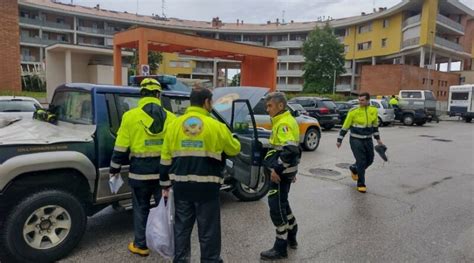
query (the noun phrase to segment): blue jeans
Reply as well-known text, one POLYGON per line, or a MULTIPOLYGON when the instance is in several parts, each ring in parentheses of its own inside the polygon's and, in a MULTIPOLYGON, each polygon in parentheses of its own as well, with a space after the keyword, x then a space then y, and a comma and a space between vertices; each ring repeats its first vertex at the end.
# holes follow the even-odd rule
POLYGON ((135 246, 143 249, 147 248, 146 242, 146 238, 145 234, 147 221, 148 216, 151 205, 150 204, 151 196, 153 195, 157 206, 161 198, 161 188, 157 185, 149 185, 151 186, 140 187, 136 187, 132 188, 132 198, 133 210, 134 232, 134 244, 135 246))

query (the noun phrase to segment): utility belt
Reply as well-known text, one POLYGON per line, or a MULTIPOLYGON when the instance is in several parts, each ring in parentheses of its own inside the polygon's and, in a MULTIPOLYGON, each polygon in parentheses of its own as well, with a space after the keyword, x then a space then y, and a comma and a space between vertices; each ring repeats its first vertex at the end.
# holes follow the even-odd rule
POLYGON ((371 139, 373 136, 373 134, 367 135, 362 135, 358 134, 352 133, 351 132, 350 137, 358 139, 371 139))

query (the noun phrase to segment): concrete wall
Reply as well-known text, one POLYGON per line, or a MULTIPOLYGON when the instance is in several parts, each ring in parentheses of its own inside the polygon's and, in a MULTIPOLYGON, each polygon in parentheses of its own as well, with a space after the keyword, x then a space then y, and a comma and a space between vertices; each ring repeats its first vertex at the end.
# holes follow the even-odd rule
POLYGON ((433 81, 432 86, 428 78, 428 70, 426 69, 408 65, 366 65, 362 66, 361 79, 361 92, 368 92, 372 95, 387 95, 398 94, 401 89, 431 89, 439 101, 447 101, 448 97, 449 86, 459 84, 460 73, 450 73, 431 70, 429 79, 433 81))
POLYGON ((65 53, 61 52, 46 52, 46 72, 47 94, 47 99, 48 103, 51 101, 55 88, 64 83, 65 83, 65 53))
MULTIPOLYGON (((91 83, 102 84, 106 84, 113 85, 113 76, 114 78, 113 70, 113 66, 105 65, 89 65, 87 69, 88 73, 89 81, 87 82, 91 83)), ((122 85, 127 85, 127 69, 126 67, 122 67, 122 85)))
POLYGON ((18 5, 18 0, 2 0, 0 6, 0 56, 2 60, 0 64, 0 91, 4 90, 13 91, 21 91, 20 72, 20 52, 19 37, 20 39, 19 30, 18 5))
POLYGON ((467 71, 461 71, 460 74, 461 74, 461 78, 464 78, 464 81, 460 84, 474 84, 474 70, 471 70, 467 71))

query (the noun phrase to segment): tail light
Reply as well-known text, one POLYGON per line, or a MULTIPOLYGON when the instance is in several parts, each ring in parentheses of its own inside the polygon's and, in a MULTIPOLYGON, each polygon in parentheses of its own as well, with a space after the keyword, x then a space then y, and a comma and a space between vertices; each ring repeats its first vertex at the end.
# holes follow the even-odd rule
POLYGON ((327 108, 320 108, 319 111, 320 114, 329 114, 329 109, 327 108))

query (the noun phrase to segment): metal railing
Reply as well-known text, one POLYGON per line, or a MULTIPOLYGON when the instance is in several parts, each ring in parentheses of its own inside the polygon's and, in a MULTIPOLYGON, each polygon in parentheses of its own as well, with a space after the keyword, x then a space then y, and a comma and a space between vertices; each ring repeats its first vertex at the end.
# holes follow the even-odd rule
POLYGON ((292 76, 299 77, 303 75, 304 71, 302 70, 293 70, 289 69, 291 70, 278 70, 277 72, 277 76, 281 76, 283 77, 288 76, 292 76))
POLYGON ((58 43, 71 43, 68 41, 59 40, 51 39, 44 39, 37 37, 21 36, 20 39, 21 42, 37 44, 42 45, 50 45, 58 43))
POLYGON ((290 40, 286 41, 272 41, 269 46, 274 47, 300 47, 303 45, 303 41, 301 40, 290 40))
POLYGON ((20 17, 19 19, 20 23, 35 25, 45 27, 57 28, 62 29, 72 30, 72 25, 67 24, 63 23, 58 23, 50 21, 45 21, 38 19, 28 18, 24 17, 20 17))
POLYGON ((403 41, 402 44, 402 48, 405 48, 406 47, 419 45, 420 37, 416 37, 414 38, 408 39, 403 41))
POLYGON ((212 74, 213 74, 213 68, 202 68, 196 67, 198 68, 193 68, 193 71, 191 72, 196 73, 212 74))
POLYGON ((282 56, 278 56, 278 61, 283 62, 304 62, 304 56, 302 55, 284 55, 282 56))
POLYGON ((303 85, 301 84, 277 84, 277 90, 282 91, 302 91, 303 89, 303 85))
POLYGON ((444 39, 440 37, 436 36, 435 39, 435 44, 436 44, 452 49, 457 51, 464 52, 464 48, 460 45, 454 42, 444 39))
POLYGON ((459 31, 464 32, 464 26, 457 22, 443 15, 439 14, 437 16, 437 21, 446 25, 459 31))
POLYGON ((27 55, 21 55, 21 61, 24 62, 39 62, 38 59, 37 61, 35 56, 27 55))
POLYGON ((89 33, 98 34, 105 34, 105 30, 101 28, 93 28, 89 27, 79 26, 78 29, 80 31, 89 33))
POLYGON ((403 21, 402 28, 404 28, 410 25, 417 23, 421 21, 421 14, 417 15, 407 18, 404 22, 403 21))

